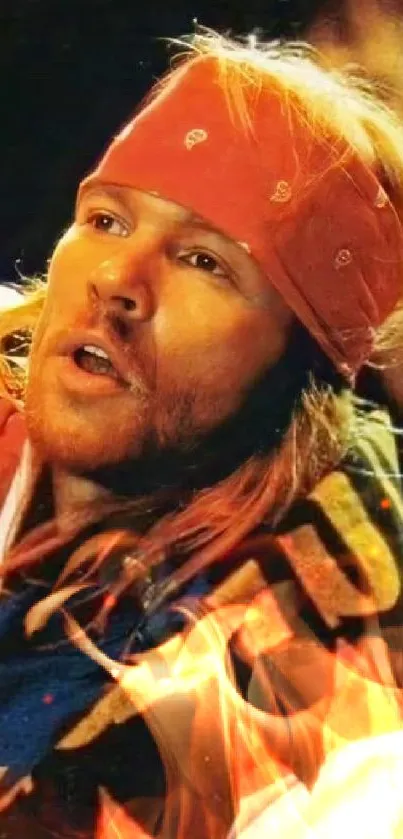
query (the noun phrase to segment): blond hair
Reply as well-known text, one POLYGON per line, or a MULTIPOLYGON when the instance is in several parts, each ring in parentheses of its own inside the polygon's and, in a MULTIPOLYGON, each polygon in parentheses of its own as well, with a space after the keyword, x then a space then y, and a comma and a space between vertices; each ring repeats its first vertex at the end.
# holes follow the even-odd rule
MULTIPOLYGON (((252 35, 246 42, 231 40, 204 28, 191 41, 177 41, 180 48, 174 67, 152 92, 153 97, 175 76, 184 62, 191 61, 195 54, 207 54, 216 58, 219 65, 221 82, 226 93, 229 106, 245 121, 249 122, 248 96, 251 90, 264 91, 265 84, 277 83, 285 97, 290 97, 299 107, 311 129, 318 134, 332 132, 332 136, 342 138, 355 148, 358 155, 377 175, 400 215, 403 215, 403 127, 399 116, 385 101, 384 90, 369 82, 364 74, 332 67, 328 57, 307 44, 270 42, 258 44, 252 35)), ((20 303, 0 313, 0 345, 4 350, 0 354, 0 393, 21 405, 24 397, 25 373, 11 364, 4 349, 5 339, 14 333, 24 333, 28 341, 41 312, 46 295, 46 283, 40 279, 29 284, 20 303)), ((378 337, 381 344, 393 343, 401 337, 400 320, 394 313, 393 330, 381 329, 378 337)))

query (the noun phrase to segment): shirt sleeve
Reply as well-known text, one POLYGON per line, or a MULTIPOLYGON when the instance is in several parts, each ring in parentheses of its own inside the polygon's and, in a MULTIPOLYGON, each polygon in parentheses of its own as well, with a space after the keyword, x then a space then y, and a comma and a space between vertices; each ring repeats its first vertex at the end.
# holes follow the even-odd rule
POLYGON ((4 399, 0 399, 0 509, 3 504, 20 459, 22 449, 26 436, 24 417, 11 403, 4 399))

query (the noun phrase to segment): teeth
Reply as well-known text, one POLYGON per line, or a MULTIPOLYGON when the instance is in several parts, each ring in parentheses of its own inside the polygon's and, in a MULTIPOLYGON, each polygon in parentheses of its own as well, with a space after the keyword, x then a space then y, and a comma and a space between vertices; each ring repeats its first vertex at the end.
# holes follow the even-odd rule
POLYGON ((96 346, 92 345, 84 345, 81 349, 87 353, 88 353, 104 359, 108 361, 109 361, 109 358, 107 354, 100 348, 96 346))

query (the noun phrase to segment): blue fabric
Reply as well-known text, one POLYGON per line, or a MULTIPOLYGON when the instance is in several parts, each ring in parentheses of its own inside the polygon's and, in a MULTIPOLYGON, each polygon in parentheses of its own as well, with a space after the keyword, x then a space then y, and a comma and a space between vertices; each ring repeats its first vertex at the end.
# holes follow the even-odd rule
MULTIPOLYGON (((86 711, 97 698, 108 681, 108 677, 104 670, 63 638, 61 621, 57 615, 53 618, 44 638, 40 639, 42 644, 50 644, 41 648, 40 644, 27 641, 23 634, 23 620, 27 610, 38 596, 38 591, 32 588, 0 602, 0 643, 2 650, 0 662, 0 766, 8 766, 9 770, 3 780, 3 784, 14 783, 16 779, 28 773, 44 756, 68 719, 86 711)), ((98 642, 98 646, 110 657, 118 659, 133 628, 137 616, 126 609, 113 616, 107 638, 98 642)))
MULTIPOLYGON (((43 758, 73 721, 87 712, 101 694, 110 680, 105 671, 66 640, 62 619, 57 613, 49 621, 45 631, 38 633, 30 640, 24 636, 23 621, 28 610, 44 593, 43 587, 28 585, 22 592, 0 599, 0 766, 7 766, 8 770, 2 781, 3 789, 30 772, 43 758)), ((148 648, 160 643, 163 638, 182 627, 183 620, 178 613, 166 608, 146 619, 136 611, 133 600, 126 599, 112 612, 105 639, 96 639, 97 646, 111 658, 118 660, 127 648, 128 640, 132 639, 131 651, 148 648)), ((200 596, 207 588, 200 578, 190 586, 187 595, 200 596)), ((67 604, 72 613, 81 606, 79 594, 67 604)))

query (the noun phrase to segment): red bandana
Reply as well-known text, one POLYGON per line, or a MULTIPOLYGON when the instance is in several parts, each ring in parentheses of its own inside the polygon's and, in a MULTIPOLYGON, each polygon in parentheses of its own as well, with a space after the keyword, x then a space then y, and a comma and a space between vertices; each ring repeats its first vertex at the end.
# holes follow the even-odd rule
POLYGON ((346 142, 320 127, 316 136, 291 98, 274 80, 271 88, 250 89, 251 127, 243 126, 234 108, 230 108, 220 81, 217 58, 198 57, 183 67, 160 94, 116 137, 90 179, 149 191, 193 210, 234 240, 240 242, 260 264, 272 284, 344 375, 351 379, 372 350, 375 331, 392 310, 401 294, 403 243, 401 224, 393 207, 377 178, 346 142))

